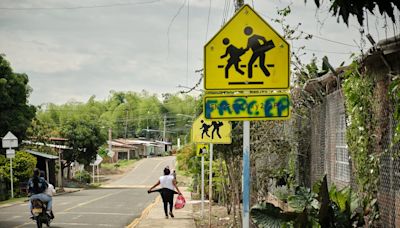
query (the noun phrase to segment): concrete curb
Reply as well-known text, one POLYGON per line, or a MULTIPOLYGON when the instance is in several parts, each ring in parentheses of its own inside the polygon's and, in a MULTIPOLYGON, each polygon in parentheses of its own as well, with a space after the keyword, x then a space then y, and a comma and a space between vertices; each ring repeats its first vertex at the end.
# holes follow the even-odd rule
POLYGON ((143 210, 140 217, 132 221, 133 222, 124 228, 133 228, 135 227, 146 217, 156 204, 160 202, 161 198, 161 196, 158 196, 154 201, 153 203, 152 203, 143 210))
POLYGON ((64 195, 65 194, 77 192, 85 189, 81 188, 77 188, 79 189, 70 189, 67 191, 60 192, 55 194, 54 196, 64 195))

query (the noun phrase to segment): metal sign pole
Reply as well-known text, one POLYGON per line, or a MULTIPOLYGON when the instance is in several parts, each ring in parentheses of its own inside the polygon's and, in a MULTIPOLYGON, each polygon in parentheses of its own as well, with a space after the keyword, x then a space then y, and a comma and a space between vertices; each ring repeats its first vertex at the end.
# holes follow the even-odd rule
POLYGON ((95 167, 93 163, 92 170, 92 178, 93 180, 92 182, 94 185, 95 181, 95 167))
POLYGON ((213 143, 210 143, 210 157, 209 174, 209 227, 211 227, 211 220, 212 202, 212 171, 213 153, 213 143))
POLYGON ((11 198, 14 198, 13 187, 13 171, 12 162, 12 158, 10 158, 10 172, 11 186, 11 198))
POLYGON ((97 183, 99 183, 99 178, 100 180, 99 173, 100 175, 99 169, 99 165, 97 165, 97 183))
POLYGON ((204 155, 202 155, 201 158, 201 216, 203 219, 204 215, 204 155))
POLYGON ((16 136, 14 135, 9 131, 2 139, 2 147, 4 148, 8 148, 10 149, 6 149, 6 158, 10 158, 10 174, 11 192, 11 198, 14 198, 13 179, 13 173, 12 158, 16 157, 15 156, 15 150, 11 149, 12 148, 18 147, 18 140, 16 136))
POLYGON ((249 228, 249 215, 250 193, 250 121, 244 121, 243 124, 243 169, 242 186, 243 194, 242 192, 243 198, 243 218, 242 223, 243 221, 242 227, 245 228, 249 228))

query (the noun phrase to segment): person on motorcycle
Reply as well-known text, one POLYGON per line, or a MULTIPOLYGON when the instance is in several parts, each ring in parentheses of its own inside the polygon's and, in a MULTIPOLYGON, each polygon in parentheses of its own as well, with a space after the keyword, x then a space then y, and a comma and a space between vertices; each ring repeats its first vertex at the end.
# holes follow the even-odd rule
POLYGON ((32 213, 32 200, 37 199, 41 200, 42 202, 47 203, 47 212, 51 217, 52 203, 52 198, 46 194, 44 193, 48 186, 44 178, 40 177, 40 170, 37 168, 34 169, 33 177, 29 179, 28 184, 28 192, 30 196, 29 205, 30 212, 32 213))
MULTIPOLYGON (((45 173, 44 171, 40 171, 40 177, 44 179, 45 179, 45 180, 48 185, 48 186, 45 191, 44 193, 50 197, 52 202, 52 197, 56 192, 54 187, 51 183, 46 181, 45 177, 45 173)), ((50 211, 51 215, 50 218, 53 219, 54 219, 54 215, 52 210, 50 211)))

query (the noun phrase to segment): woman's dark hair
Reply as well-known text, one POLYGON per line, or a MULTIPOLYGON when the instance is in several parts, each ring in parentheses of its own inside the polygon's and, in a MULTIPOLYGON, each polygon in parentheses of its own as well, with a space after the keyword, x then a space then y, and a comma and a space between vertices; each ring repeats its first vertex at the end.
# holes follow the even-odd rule
POLYGON ((40 171, 37 167, 36 169, 35 167, 33 176, 32 180, 33 184, 33 188, 36 192, 39 188, 39 181, 40 171))
POLYGON ((33 173, 34 171, 33 176, 36 177, 34 176, 39 177, 40 175, 40 170, 38 168, 34 168, 34 169, 33 173))
POLYGON ((170 169, 166 168, 164 170, 164 175, 169 175, 170 173, 170 169))

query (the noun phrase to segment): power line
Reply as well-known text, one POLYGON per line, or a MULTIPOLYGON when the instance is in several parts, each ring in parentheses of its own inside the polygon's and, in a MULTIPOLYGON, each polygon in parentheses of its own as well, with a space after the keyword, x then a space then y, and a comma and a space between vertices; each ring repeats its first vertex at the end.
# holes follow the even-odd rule
POLYGON ((186 4, 186 0, 183 0, 182 5, 181 5, 176 13, 171 20, 168 27, 167 33, 168 47, 168 48, 167 52, 169 57, 170 43, 170 37, 169 35, 171 27, 173 23, 176 18, 180 13, 183 8, 186 4))
POLYGON ((61 7, 0 7, 0 10, 12 10, 16 11, 23 10, 76 10, 83 9, 102 8, 118 7, 122 6, 139 5, 150 4, 155 3, 161 1, 159 0, 149 0, 151 1, 136 2, 132 2, 118 3, 99 5, 81 6, 61 7))
MULTIPOLYGON (((355 45, 342 42, 329 39, 316 35, 311 33, 305 32, 301 30, 299 30, 299 32, 309 35, 310 35, 319 39, 330 42, 343 45, 345 46, 354 47, 358 47, 355 45)), ((275 19, 271 17, 261 13, 261 15, 262 15, 268 18, 272 21, 276 23, 280 24, 280 22, 277 22, 276 19, 275 19)))
POLYGON ((190 11, 190 0, 187 0, 187 31, 186 50, 187 48, 186 53, 186 85, 188 85, 189 68, 189 27, 190 11))
POLYGON ((302 48, 298 47, 292 47, 295 49, 301 49, 309 51, 319 52, 320 53, 324 53, 339 54, 351 54, 351 52, 343 52, 327 51, 315 49, 302 48))
POLYGON ((308 35, 310 35, 319 39, 334 43, 339 44, 346 46, 353 47, 358 47, 355 45, 349 44, 337 41, 332 40, 322 37, 312 34, 302 31, 304 33, 308 35))
POLYGON ((209 25, 211 10, 211 2, 212 4, 211 0, 209 2, 209 7, 207 21, 206 34, 205 38, 205 42, 207 42, 208 34, 209 25))
POLYGON ((225 0, 223 12, 222 23, 221 22, 221 27, 225 24, 229 9, 229 5, 230 1, 229 3, 230 0, 225 0))

